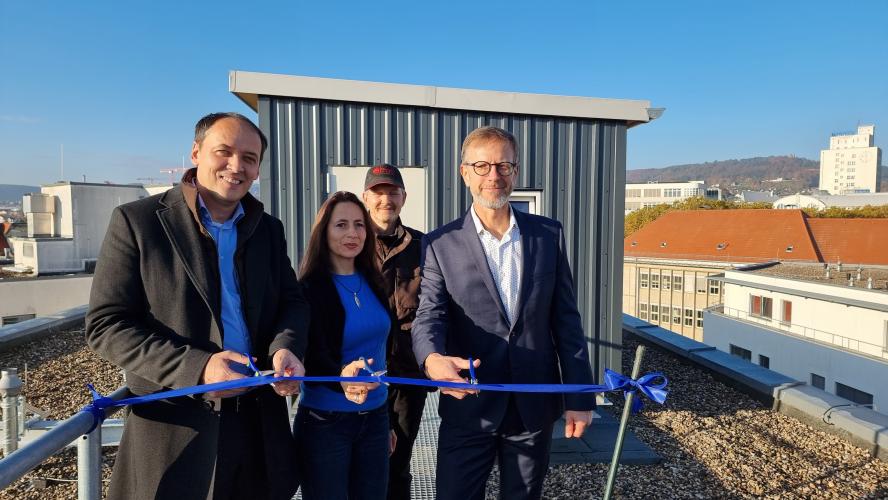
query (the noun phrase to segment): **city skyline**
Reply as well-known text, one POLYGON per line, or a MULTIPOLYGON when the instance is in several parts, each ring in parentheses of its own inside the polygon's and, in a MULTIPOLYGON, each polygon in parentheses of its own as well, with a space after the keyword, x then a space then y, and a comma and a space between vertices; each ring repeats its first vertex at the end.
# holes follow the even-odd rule
POLYGON ((733 6, 688 2, 681 9, 648 1, 618 6, 575 3, 544 11, 514 6, 449 3, 445 6, 420 6, 405 2, 365 5, 280 3, 252 8, 249 22, 237 3, 220 2, 211 9, 161 2, 150 7, 120 7, 109 2, 55 6, 51 9, 7 2, 0 5, 0 60, 7 74, 0 82, 0 183, 37 185, 59 181, 64 147, 64 180, 127 183, 142 178, 167 179, 159 170, 189 164, 191 128, 198 117, 215 110, 234 110, 255 118, 255 114, 227 90, 228 70, 242 70, 436 86, 610 98, 651 100, 651 106, 667 108, 662 118, 629 131, 627 167, 633 169, 772 155, 794 155, 817 160, 831 133, 853 130, 859 123, 876 125, 875 146, 888 147, 881 128, 888 122, 888 69, 877 63, 877 53, 888 53, 888 32, 883 25, 888 4, 870 0, 847 12, 823 1, 781 6, 760 2, 733 6))

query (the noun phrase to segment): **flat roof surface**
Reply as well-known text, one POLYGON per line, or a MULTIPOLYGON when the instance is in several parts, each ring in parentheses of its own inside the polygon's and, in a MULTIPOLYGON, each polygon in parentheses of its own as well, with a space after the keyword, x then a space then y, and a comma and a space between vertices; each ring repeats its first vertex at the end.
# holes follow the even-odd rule
POLYGON ((747 272, 751 274, 786 278, 815 283, 826 284, 848 288, 849 276, 854 278, 855 288, 866 289, 867 279, 872 277, 874 284, 873 291, 879 291, 885 293, 888 289, 888 267, 880 266, 861 266, 861 280, 857 281, 857 265, 844 264, 841 272, 838 271, 835 264, 830 265, 830 278, 826 278, 826 273, 823 264, 780 263, 769 267, 764 267, 747 272))
POLYGON ((397 105, 515 114, 554 116, 625 121, 630 126, 648 122, 660 114, 662 109, 651 111, 650 101, 617 99, 464 89, 443 87, 324 78, 233 70, 229 75, 229 90, 254 110, 258 111, 258 95, 351 102, 397 105))

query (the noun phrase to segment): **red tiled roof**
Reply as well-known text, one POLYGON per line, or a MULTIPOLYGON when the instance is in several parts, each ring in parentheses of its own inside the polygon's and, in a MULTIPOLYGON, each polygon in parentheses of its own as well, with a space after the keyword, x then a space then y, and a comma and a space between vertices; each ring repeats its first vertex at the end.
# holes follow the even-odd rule
POLYGON ((888 219, 809 218, 800 210, 766 210, 738 209, 734 210, 705 210, 671 211, 624 239, 624 255, 630 257, 649 257, 682 260, 701 260, 731 262, 758 262, 773 261, 842 262, 850 264, 888 265, 888 219))
POLYGON ((728 210, 702 210, 670 211, 624 239, 624 252, 625 256, 652 257, 685 260, 704 260, 746 262, 760 262, 776 260, 807 261, 821 261, 806 224, 804 213, 800 210, 734 209, 728 210))
POLYGON ((834 263, 840 260, 844 263, 853 264, 888 265, 888 219, 849 219, 827 218, 809 218, 808 222, 811 232, 824 261, 834 263))

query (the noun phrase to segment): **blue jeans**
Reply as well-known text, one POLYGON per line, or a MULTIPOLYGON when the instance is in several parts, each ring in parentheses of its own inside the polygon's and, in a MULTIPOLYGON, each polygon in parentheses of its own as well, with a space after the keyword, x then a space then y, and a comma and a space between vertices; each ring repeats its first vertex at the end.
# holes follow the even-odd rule
POLYGON ((389 456, 389 438, 390 432, 387 407, 384 403, 379 408, 365 412, 332 412, 299 407, 293 425, 302 476, 302 496, 304 500, 340 500, 385 499, 388 478, 389 456))

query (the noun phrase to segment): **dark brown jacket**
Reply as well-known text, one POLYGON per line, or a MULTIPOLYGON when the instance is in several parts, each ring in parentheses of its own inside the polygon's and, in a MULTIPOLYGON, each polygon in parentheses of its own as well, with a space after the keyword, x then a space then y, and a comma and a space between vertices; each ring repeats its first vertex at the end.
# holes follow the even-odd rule
MULTIPOLYGON (((126 370, 126 383, 136 395, 198 384, 209 357, 222 349, 221 304, 217 257, 214 243, 198 220, 192 168, 181 184, 165 193, 120 206, 114 210, 97 264, 86 322, 86 335, 89 346, 101 356, 126 370)), ((111 481, 109 498, 142 499, 169 498, 211 498, 219 434, 219 417, 202 399, 187 397, 134 406, 129 413, 111 481)), ((286 348, 302 358, 307 340, 308 308, 287 255, 282 222, 263 212, 262 204, 248 194, 242 201, 245 215, 238 224, 238 243, 235 255, 245 320, 260 370, 271 368, 270 356, 279 348, 286 348)), ((294 451, 284 400, 266 387, 256 390, 261 413, 266 476, 254 479, 268 485, 272 498, 290 498, 295 490, 294 451)))
POLYGON ((395 234, 403 232, 403 236, 395 247, 389 249, 381 238, 377 237, 376 258, 381 271, 390 309, 395 313, 397 326, 393 331, 389 352, 388 371, 392 376, 416 378, 425 378, 424 374, 418 367, 412 349, 411 330, 418 305, 420 278, 421 241, 424 233, 403 225, 399 222, 399 226, 395 234))

